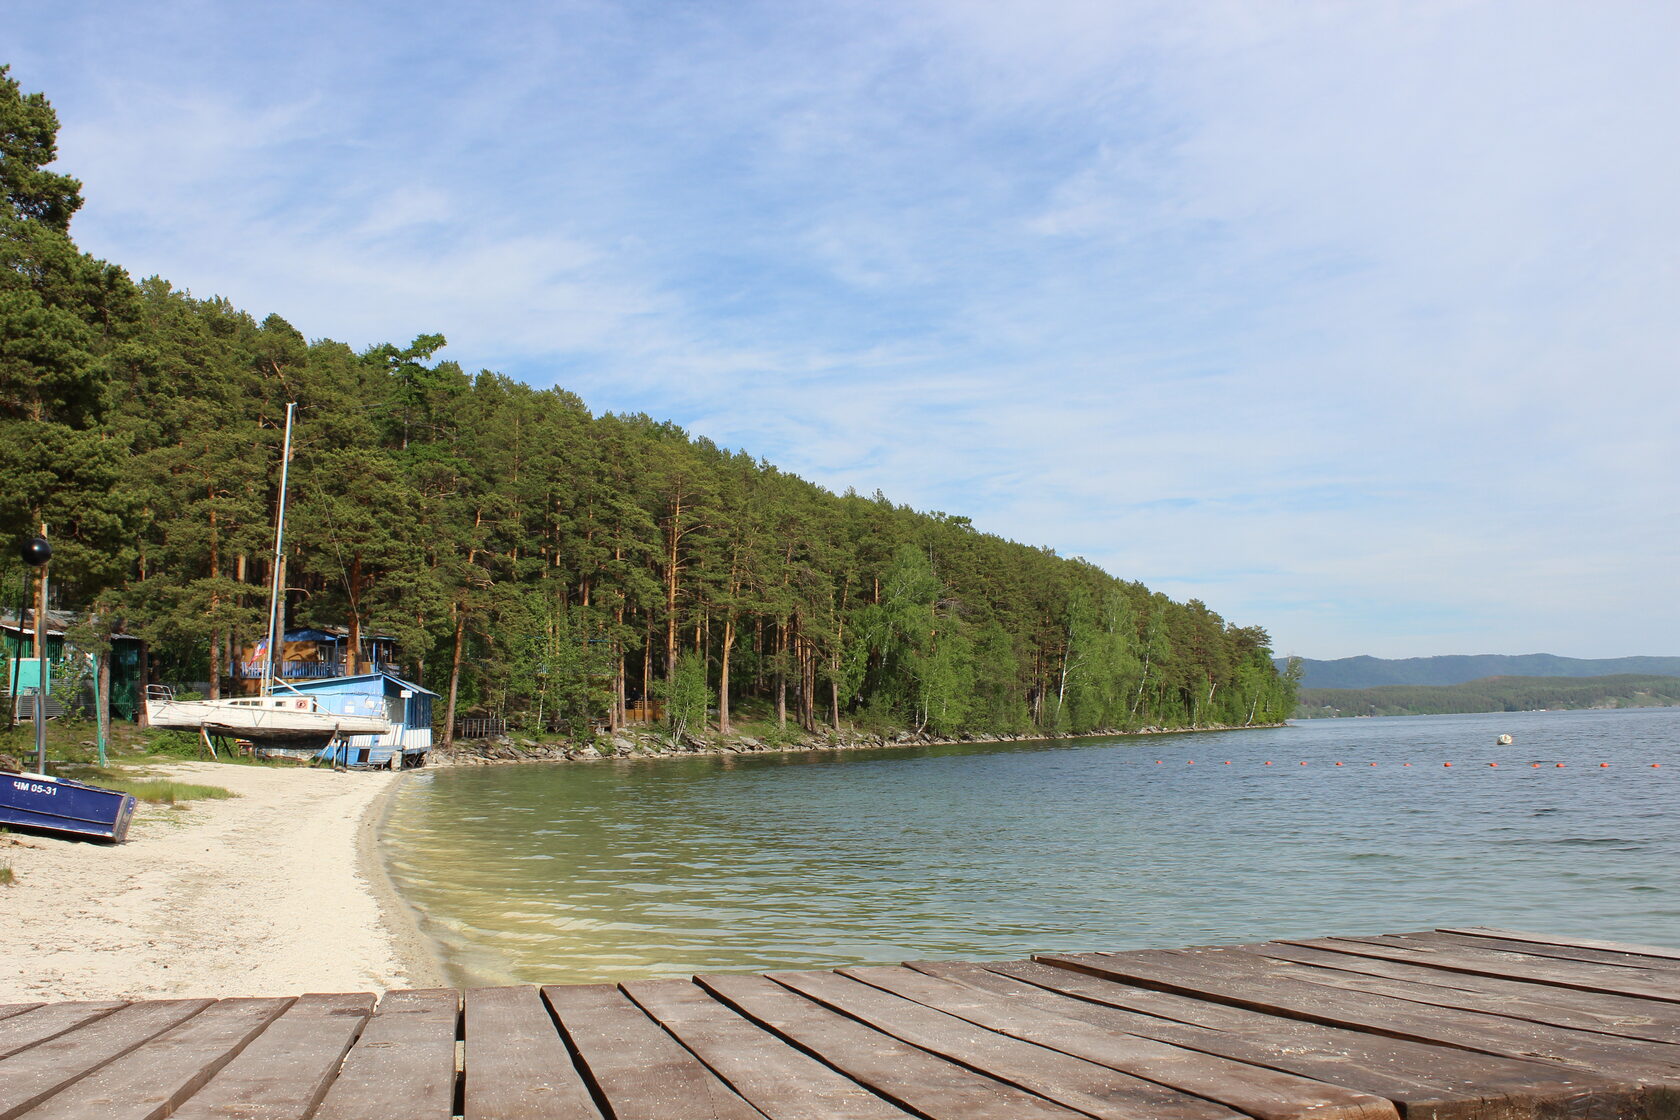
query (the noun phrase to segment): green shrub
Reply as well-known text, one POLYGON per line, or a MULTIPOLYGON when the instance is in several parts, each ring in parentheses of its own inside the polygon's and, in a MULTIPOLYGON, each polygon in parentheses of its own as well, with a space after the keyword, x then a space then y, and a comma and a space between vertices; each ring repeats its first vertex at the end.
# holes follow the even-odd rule
POLYGON ((672 744, 677 745, 685 734, 702 732, 712 698, 707 679, 707 664, 705 658, 697 654, 685 653, 678 657, 671 681, 656 683, 655 694, 665 702, 665 725, 672 744))
POLYGON ((208 799, 227 799, 238 795, 224 788, 166 780, 150 779, 133 780, 117 779, 104 779, 100 783, 103 787, 134 795, 137 799, 150 803, 174 804, 181 801, 208 799))
POLYGON ((149 753, 192 759, 199 758, 203 753, 203 745, 200 738, 183 731, 173 730, 152 731, 144 743, 149 753))

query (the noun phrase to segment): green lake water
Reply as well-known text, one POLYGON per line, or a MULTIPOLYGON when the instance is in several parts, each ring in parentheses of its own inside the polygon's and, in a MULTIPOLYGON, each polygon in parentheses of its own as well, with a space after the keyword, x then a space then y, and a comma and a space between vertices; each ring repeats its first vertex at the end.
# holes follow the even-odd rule
POLYGON ((1680 709, 1311 721, 1279 729, 1074 741, 470 768, 418 773, 397 792, 383 837, 389 870, 461 984, 612 981, 725 969, 805 968, 923 958, 1005 959, 1040 951, 1229 943, 1270 937, 1392 932, 1474 922, 1680 946, 1680 709))

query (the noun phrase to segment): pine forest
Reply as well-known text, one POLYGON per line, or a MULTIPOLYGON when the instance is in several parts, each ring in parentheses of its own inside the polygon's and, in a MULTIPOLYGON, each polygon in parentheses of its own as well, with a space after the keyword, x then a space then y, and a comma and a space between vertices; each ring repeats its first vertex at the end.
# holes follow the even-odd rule
POLYGON ((438 359, 442 334, 356 349, 153 278, 135 281, 119 266, 81 253, 69 234, 83 185, 53 170, 58 119, 42 94, 28 94, 0 67, 0 522, 8 534, 0 596, 9 611, 24 577, 17 542, 49 526, 54 605, 80 614, 78 645, 108 652, 113 632, 143 640, 144 679, 228 690, 231 660, 265 631, 285 406, 297 402, 284 564, 287 624, 347 626, 352 651, 370 634, 394 638, 405 674, 446 698, 436 713, 446 737, 455 717, 476 712, 572 735, 619 726, 636 700, 661 699, 725 733, 745 710, 813 734, 846 726, 951 736, 1276 723, 1293 709, 1295 681, 1275 668, 1264 629, 1228 624, 1197 599, 1182 604, 1081 561, 977 531, 964 516, 917 512, 876 495, 836 494, 647 415, 593 414, 579 397, 438 359))

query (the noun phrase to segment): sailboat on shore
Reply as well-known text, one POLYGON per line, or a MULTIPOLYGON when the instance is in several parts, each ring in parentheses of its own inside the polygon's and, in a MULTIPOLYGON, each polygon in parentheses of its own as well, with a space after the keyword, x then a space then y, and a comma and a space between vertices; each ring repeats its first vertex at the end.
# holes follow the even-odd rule
MULTIPOLYGON (((268 636, 260 690, 258 696, 208 700, 178 700, 166 685, 148 685, 146 692, 147 719, 152 727, 196 731, 202 734, 300 746, 324 746, 349 735, 383 735, 392 729, 386 714, 329 710, 314 696, 306 695, 276 675, 274 661, 280 624, 285 519, 294 403, 288 404, 271 586, 268 636)), ((346 704, 351 698, 334 698, 346 704)))

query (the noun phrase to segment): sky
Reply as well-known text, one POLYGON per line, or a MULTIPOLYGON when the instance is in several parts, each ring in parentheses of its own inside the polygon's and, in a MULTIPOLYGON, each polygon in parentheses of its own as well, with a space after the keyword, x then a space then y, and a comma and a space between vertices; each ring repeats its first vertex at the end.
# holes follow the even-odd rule
POLYGON ((94 255, 357 347, 442 332, 448 359, 577 392, 595 412, 646 412, 831 488, 971 517, 980 530, 1055 550, 1270 631, 1278 653, 1317 657, 1547 652, 1576 657, 1679 654, 1680 150, 1673 137, 1680 106, 1680 5, 1641 2, 1205 0, 705 0, 441 3, 57 2, 8 12, 0 53, 25 91, 44 91, 61 118, 59 168, 82 179, 87 202, 71 232, 94 255))

